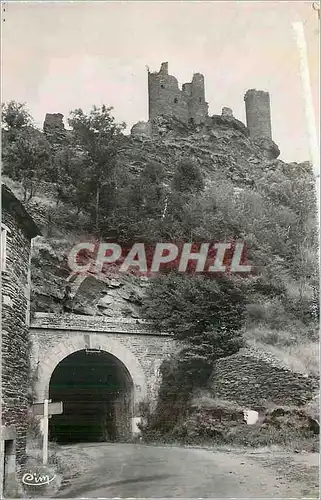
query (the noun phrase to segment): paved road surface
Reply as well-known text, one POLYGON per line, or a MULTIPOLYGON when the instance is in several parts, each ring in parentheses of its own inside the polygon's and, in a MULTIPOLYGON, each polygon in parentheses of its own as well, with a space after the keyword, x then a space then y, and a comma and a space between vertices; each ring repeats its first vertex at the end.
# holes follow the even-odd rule
POLYGON ((81 477, 77 478, 65 489, 58 494, 56 498, 104 498, 108 497, 165 498, 175 497, 196 498, 280 498, 299 497, 297 484, 288 483, 277 476, 275 472, 263 467, 248 456, 217 451, 200 449, 124 444, 109 444, 105 443, 96 445, 78 445, 90 453, 91 458, 96 457, 93 461, 93 465, 81 477))

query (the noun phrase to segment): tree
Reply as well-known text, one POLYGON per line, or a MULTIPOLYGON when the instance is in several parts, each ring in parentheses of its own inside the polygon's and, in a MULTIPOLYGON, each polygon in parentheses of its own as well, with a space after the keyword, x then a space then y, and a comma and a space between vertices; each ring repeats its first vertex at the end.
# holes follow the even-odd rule
POLYGON ((23 104, 12 101, 3 106, 3 112, 2 117, 4 129, 3 140, 3 173, 7 175, 14 180, 21 182, 24 192, 24 201, 28 201, 33 197, 40 182, 47 176, 51 174, 52 167, 49 143, 41 132, 33 125, 31 116, 23 104))
POLYGON ((158 240, 161 236, 161 222, 164 211, 168 189, 165 182, 165 171, 163 165, 151 160, 142 170, 137 178, 127 174, 127 177, 119 168, 115 170, 115 179, 117 186, 117 193, 112 211, 112 216, 108 221, 108 225, 116 230, 118 236, 125 240, 139 239, 145 242, 151 242, 151 240, 158 240))
POLYGON ((204 181, 203 176, 199 167, 193 160, 185 159, 180 161, 176 167, 172 183, 173 189, 177 191, 182 193, 199 192, 204 189, 204 181))
POLYGON ((139 204, 139 218, 145 217, 160 220, 162 216, 165 204, 166 190, 164 182, 165 180, 165 173, 163 165, 153 161, 148 163, 142 171, 134 186, 133 193, 133 197, 139 204))
POLYGON ((241 281, 236 278, 221 276, 211 279, 196 275, 192 276, 182 275, 177 272, 170 272, 169 274, 160 276, 151 281, 149 292, 144 304, 144 312, 147 318, 153 321, 154 327, 159 331, 168 331, 173 333, 176 339, 184 342, 188 346, 181 351, 181 362, 186 373, 187 365, 191 367, 190 375, 192 380, 198 377, 202 378, 202 368, 207 364, 212 365, 215 360, 236 353, 242 344, 242 328, 244 324, 246 298, 241 281), (192 370, 195 365, 196 371, 192 370))
POLYGON ((214 349, 213 353, 214 357, 223 357, 239 348, 240 331, 244 322, 245 304, 246 302, 240 279, 220 275, 213 279, 196 275, 190 276, 176 272, 171 273, 156 277, 151 283, 144 307, 145 315, 153 321, 154 325, 157 330, 173 332, 177 339, 198 346, 205 344, 212 345, 214 349), (224 342, 218 341, 218 337, 214 332, 224 336, 224 342))
POLYGON ((170 331, 176 339, 182 342, 181 348, 171 359, 164 362, 161 368, 162 378, 157 407, 149 422, 149 430, 157 429, 163 432, 168 432, 174 427, 178 419, 182 417, 187 409, 189 400, 192 395, 194 389, 205 386, 213 370, 215 361, 220 358, 235 354, 243 344, 242 329, 245 319, 245 312, 246 296, 239 281, 230 277, 220 276, 215 279, 210 279, 203 277, 181 275, 176 272, 172 272, 167 275, 152 280, 144 305, 145 317, 153 322, 154 328, 158 331, 170 331))
POLYGON ((57 206, 60 201, 75 206, 77 210, 77 216, 81 210, 87 211, 88 205, 88 184, 90 181, 89 173, 86 167, 86 156, 82 150, 70 141, 67 145, 62 146, 53 151, 53 161, 55 166, 54 171, 54 178, 51 180, 56 184, 57 198, 57 206))
POLYGON ((19 103, 15 101, 11 101, 2 105, 2 122, 4 130, 8 131, 13 129, 13 131, 20 130, 24 127, 32 126, 32 118, 29 112, 26 108, 24 103, 19 103))
POLYGON ((87 200, 86 208, 91 216, 97 231, 99 231, 101 222, 112 207, 115 188, 114 174, 117 163, 117 156, 122 138, 122 131, 126 124, 117 124, 111 114, 112 108, 104 105, 99 108, 94 106, 87 116, 80 108, 72 111, 68 122, 71 128, 72 152, 77 151, 78 168, 69 168, 69 162, 66 166, 71 186, 75 193, 74 197, 79 201, 83 199, 85 192, 87 200))

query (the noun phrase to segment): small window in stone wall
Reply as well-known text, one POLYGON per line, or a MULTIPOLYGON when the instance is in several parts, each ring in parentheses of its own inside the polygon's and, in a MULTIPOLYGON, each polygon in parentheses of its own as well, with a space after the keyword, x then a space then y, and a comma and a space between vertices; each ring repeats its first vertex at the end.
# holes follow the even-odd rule
POLYGON ((199 98, 199 102, 202 102, 202 98, 199 98))
POLYGON ((174 103, 178 103, 178 99, 176 98, 174 98, 174 103))
POLYGON ((7 240, 7 233, 10 233, 10 231, 8 227, 4 224, 1 223, 1 272, 6 270, 6 260, 7 240))
POLYGON ((161 84, 161 88, 165 88, 163 84, 161 84))

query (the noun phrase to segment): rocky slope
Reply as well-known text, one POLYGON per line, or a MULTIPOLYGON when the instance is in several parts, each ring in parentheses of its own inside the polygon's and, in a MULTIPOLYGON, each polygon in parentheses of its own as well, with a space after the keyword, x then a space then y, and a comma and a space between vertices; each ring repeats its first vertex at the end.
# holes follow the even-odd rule
POLYGON ((240 187, 244 185, 253 185, 254 180, 258 178, 262 169, 274 164, 274 160, 279 156, 280 152, 276 144, 268 139, 261 139, 252 140, 249 136, 248 131, 244 124, 234 117, 217 116, 210 117, 204 125, 189 127, 176 120, 158 116, 154 121, 153 136, 150 137, 143 133, 137 133, 129 138, 122 151, 121 160, 134 173, 139 172, 142 167, 151 160, 156 161, 164 165, 170 176, 173 172, 175 164, 184 156, 195 159, 202 167, 202 171, 207 177, 209 182, 213 174, 221 174, 230 179, 240 187))

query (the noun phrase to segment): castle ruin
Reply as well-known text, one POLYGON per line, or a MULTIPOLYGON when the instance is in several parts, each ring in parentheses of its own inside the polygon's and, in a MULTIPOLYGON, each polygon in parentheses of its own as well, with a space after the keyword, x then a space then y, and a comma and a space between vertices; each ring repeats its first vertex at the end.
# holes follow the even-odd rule
POLYGON ((168 73, 168 62, 163 62, 159 72, 148 73, 149 121, 152 121, 156 116, 163 115, 174 117, 184 123, 199 124, 204 123, 208 115, 208 104, 205 100, 205 95, 204 76, 199 73, 195 73, 191 82, 182 84, 182 90, 180 90, 177 79, 168 73))
MULTIPOLYGON (((159 72, 148 71, 148 110, 149 118, 147 122, 140 121, 132 126, 131 131, 131 136, 152 137, 158 129, 156 123, 159 117, 173 118, 187 126, 197 126, 208 125, 210 128, 213 124, 208 114, 208 103, 206 102, 204 76, 200 73, 194 73, 191 83, 184 83, 180 89, 177 78, 168 72, 168 62, 162 62, 159 72)), ((272 141, 271 110, 269 93, 262 90, 250 89, 244 94, 247 132, 250 138, 265 152, 265 156, 270 159, 277 158, 280 153, 278 146, 272 141)), ((43 129, 46 134, 60 134, 63 139, 65 130, 63 122, 63 115, 59 113, 46 113, 43 129)), ((244 124, 234 118, 232 110, 228 107, 223 107, 220 115, 224 121, 236 121, 245 129, 244 124)))
MULTIPOLYGON (((180 90, 177 78, 168 73, 168 62, 162 62, 159 72, 150 72, 148 69, 148 97, 149 119, 147 123, 140 121, 132 127, 132 135, 143 135, 150 136, 152 132, 155 119, 160 116, 170 117, 188 125, 201 125, 206 123, 208 118, 208 104, 205 98, 205 92, 204 75, 195 72, 191 82, 183 84, 180 90)), ((269 93, 261 90, 251 89, 246 92, 244 97, 246 114, 246 119, 248 131, 251 138, 272 141, 270 99, 269 93)), ((233 111, 229 108, 223 107, 221 117, 229 119, 233 119, 233 111)))

